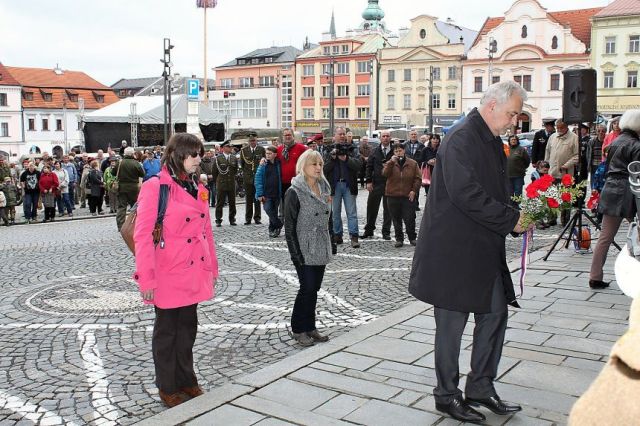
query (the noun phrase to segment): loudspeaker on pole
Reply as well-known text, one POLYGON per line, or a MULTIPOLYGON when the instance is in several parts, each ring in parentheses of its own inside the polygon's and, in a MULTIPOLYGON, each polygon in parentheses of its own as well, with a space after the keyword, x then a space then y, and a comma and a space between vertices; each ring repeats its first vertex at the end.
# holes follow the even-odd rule
POLYGON ((576 69, 574 70, 563 70, 563 82, 564 80, 562 103, 563 117, 563 121, 568 124, 575 124, 585 122, 595 122, 597 117, 597 86, 596 71, 593 69, 576 69))

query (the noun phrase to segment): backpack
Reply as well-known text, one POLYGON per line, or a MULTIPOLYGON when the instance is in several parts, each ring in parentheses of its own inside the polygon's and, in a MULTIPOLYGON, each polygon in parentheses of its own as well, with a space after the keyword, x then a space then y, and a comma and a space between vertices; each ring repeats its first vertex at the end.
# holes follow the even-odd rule
MULTIPOLYGON (((162 234, 164 217, 167 208, 169 196, 169 185, 165 184, 161 184, 158 205, 158 211, 155 225, 152 233, 153 237, 154 246, 160 244, 160 248, 164 248, 164 242, 162 234)), ((137 209, 138 203, 136 202, 130 209, 120 230, 121 235, 131 252, 135 255, 135 245, 134 238, 135 222, 137 215, 137 209)))

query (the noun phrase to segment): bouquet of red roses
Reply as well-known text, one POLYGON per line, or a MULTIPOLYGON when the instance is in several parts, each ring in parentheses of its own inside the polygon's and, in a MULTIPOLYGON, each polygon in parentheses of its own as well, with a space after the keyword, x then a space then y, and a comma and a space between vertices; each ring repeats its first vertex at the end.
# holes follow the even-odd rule
POLYGON ((546 175, 534 181, 525 188, 525 195, 512 198, 518 203, 524 215, 522 226, 526 228, 530 224, 543 220, 548 217, 556 215, 559 210, 570 209, 572 205, 578 197, 582 196, 586 182, 582 182, 578 185, 574 185, 574 179, 570 174, 564 174, 560 183, 554 185, 554 178, 550 175, 546 175))

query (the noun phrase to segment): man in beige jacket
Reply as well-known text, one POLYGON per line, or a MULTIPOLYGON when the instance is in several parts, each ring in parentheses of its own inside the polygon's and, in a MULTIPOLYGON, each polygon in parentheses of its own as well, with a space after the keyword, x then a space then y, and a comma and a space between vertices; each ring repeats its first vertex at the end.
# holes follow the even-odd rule
MULTIPOLYGON (((574 175, 576 165, 578 164, 580 150, 578 136, 572 132, 569 132, 568 125, 559 118, 556 122, 556 132, 551 135, 546 146, 545 157, 545 161, 548 161, 550 165, 549 174, 554 177, 557 181, 561 179, 564 174, 574 175)), ((569 221, 571 210, 563 210, 561 213, 561 222, 563 227, 569 221)), ((550 221, 550 225, 554 225, 558 222, 554 219, 550 221)))

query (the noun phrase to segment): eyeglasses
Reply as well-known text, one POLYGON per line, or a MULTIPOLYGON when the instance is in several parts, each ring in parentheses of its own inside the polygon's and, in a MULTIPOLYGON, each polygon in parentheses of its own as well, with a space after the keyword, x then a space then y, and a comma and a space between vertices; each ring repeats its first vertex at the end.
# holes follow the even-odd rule
POLYGON ((197 152, 189 154, 191 158, 195 158, 199 156, 202 157, 202 156, 201 152, 197 152))

